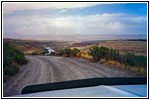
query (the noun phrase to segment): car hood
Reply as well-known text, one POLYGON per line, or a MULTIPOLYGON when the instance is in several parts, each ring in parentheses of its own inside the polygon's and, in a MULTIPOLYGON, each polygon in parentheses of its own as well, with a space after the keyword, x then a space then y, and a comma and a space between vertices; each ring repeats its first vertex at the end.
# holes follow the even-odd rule
POLYGON ((69 89, 57 90, 41 92, 25 94, 21 95, 13 96, 14 97, 147 97, 147 86, 146 84, 144 85, 110 85, 112 86, 102 85, 90 87, 79 88, 69 89))

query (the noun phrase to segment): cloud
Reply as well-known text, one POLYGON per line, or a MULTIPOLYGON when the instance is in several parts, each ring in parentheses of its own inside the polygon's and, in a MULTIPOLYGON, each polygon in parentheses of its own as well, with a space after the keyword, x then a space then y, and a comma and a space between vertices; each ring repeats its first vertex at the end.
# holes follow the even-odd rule
POLYGON ((68 11, 64 9, 63 9, 58 12, 60 13, 64 13, 68 11))
POLYGON ((110 37, 117 35, 146 35, 147 33, 147 16, 141 15, 130 15, 126 13, 104 13, 110 11, 106 11, 102 13, 101 10, 97 11, 97 9, 96 5, 113 4, 115 3, 105 3, 89 2, 91 3, 85 2, 73 2, 75 3, 67 2, 52 2, 50 3, 3 3, 3 9, 4 13, 3 18, 3 25, 4 37, 17 38, 46 39, 54 39, 58 40, 60 39, 65 40, 63 39, 70 40, 91 39, 99 39, 103 36, 106 35, 110 37), (90 8, 84 9, 82 9, 87 7, 93 7, 91 8, 95 10, 87 10, 90 8), (81 9, 85 10, 85 14, 81 14, 81 9), (96 11, 95 13, 88 13, 91 11, 96 11))
MULTIPOLYGON (((11 13, 15 12, 16 11, 33 10, 46 9, 71 9, 78 8, 82 9, 82 8, 94 6, 100 4, 113 4, 111 3, 104 3, 90 2, 91 3, 85 2, 87 3, 83 2, 72 2, 74 3, 68 2, 59 2, 55 3, 57 2, 46 3, 42 2, 44 3, 37 3, 33 2, 35 3, 3 3, 3 8, 4 14, 11 13)), ((64 11, 66 10, 61 10, 64 11)))
POLYGON ((4 25, 3 23, 4 31, 4 37, 23 38, 29 38, 34 39, 32 38, 39 39, 37 38, 44 39, 57 39, 55 40, 64 39, 72 40, 75 39, 83 39, 83 38, 79 36, 89 36, 93 39, 92 37, 95 36, 98 40, 98 36, 107 35, 107 36, 120 35, 137 35, 146 34, 147 26, 147 17, 145 16, 136 17, 132 16, 127 17, 125 14, 110 14, 106 13, 104 14, 100 14, 84 16, 56 16, 42 16, 44 15, 38 16, 31 15, 23 16, 14 16, 4 17, 4 25))

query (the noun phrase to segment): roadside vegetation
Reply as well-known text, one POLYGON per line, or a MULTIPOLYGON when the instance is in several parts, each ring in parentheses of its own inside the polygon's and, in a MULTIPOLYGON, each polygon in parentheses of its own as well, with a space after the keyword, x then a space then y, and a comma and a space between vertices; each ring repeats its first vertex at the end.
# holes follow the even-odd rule
POLYGON ((33 54, 30 55, 43 55, 47 52, 45 52, 41 50, 37 50, 31 53, 33 54))
POLYGON ((101 58, 113 60, 118 60, 118 62, 121 58, 118 51, 116 51, 111 48, 111 49, 101 46, 102 47, 94 46, 93 47, 89 49, 88 54, 92 56, 95 61, 99 61, 101 58))
POLYGON ((80 51, 80 50, 76 48, 70 49, 72 48, 65 48, 56 52, 55 55, 62 56, 71 57, 69 56, 84 58, 95 61, 99 61, 99 62, 108 66, 108 65, 112 66, 116 66, 122 68, 126 68, 133 71, 134 72, 139 72, 143 74, 146 74, 147 72, 147 57, 145 56, 135 55, 132 53, 120 54, 119 51, 115 50, 114 50, 111 48, 104 47, 102 46, 100 47, 96 45, 97 46, 90 47, 88 51, 82 51, 84 50, 80 51))
POLYGON ((62 56, 71 57, 69 56, 74 56, 74 57, 78 55, 76 54, 80 52, 80 50, 75 48, 71 49, 69 48, 65 48, 61 50, 60 50, 55 53, 55 55, 62 56))
POLYGON ((102 47, 94 46, 93 47, 89 49, 88 54, 93 57, 93 60, 98 61, 102 62, 100 63, 105 63, 109 64, 113 66, 116 66, 129 69, 135 72, 140 72, 144 74, 146 74, 147 70, 147 57, 145 56, 139 56, 135 55, 132 53, 127 53, 123 55, 120 55, 118 51, 108 48, 101 46, 102 47))
POLYGON ((3 46, 3 73, 4 79, 3 77, 5 83, 7 77, 15 75, 19 70, 19 65, 21 65, 27 63, 27 61, 25 57, 23 52, 17 49, 13 46, 8 43, 4 43, 3 46))

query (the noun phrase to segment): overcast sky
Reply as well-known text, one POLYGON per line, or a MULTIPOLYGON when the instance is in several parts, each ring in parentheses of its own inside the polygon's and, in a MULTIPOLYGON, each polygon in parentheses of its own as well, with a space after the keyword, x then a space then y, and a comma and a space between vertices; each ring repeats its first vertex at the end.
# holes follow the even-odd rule
POLYGON ((47 2, 45 3, 3 3, 3 34, 4 38, 32 39, 61 40, 86 40, 101 39, 124 38, 145 38, 147 35, 147 4, 145 3, 99 3, 95 2, 91 3, 83 2, 74 3, 60 2, 55 3, 51 2, 47 2))

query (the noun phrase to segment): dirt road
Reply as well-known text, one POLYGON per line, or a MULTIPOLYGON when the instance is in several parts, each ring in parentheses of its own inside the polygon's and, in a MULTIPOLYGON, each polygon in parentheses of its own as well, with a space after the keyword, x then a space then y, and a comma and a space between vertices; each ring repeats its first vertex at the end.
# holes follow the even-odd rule
POLYGON ((19 95, 24 87, 28 85, 39 84, 44 83, 57 82, 71 80, 84 79, 88 78, 103 77, 127 77, 138 76, 137 74, 132 72, 128 70, 122 69, 115 67, 108 67, 101 65, 99 64, 101 63, 92 62, 88 60, 80 58, 66 57, 45 56, 44 56, 27 56, 25 57, 29 60, 28 64, 22 66, 19 72, 15 76, 11 77, 8 81, 4 83, 3 90, 4 96, 6 96, 19 95))

